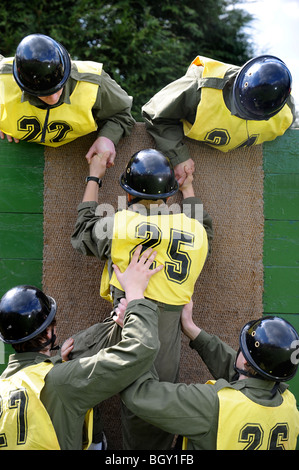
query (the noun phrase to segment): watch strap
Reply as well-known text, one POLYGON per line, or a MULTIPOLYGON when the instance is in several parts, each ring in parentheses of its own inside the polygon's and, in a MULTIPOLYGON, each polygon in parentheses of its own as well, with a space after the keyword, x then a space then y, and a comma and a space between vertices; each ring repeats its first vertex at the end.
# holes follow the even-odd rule
POLYGON ((92 176, 87 176, 85 181, 86 183, 86 184, 90 181, 94 181, 98 183, 99 187, 99 189, 102 185, 102 180, 100 178, 92 176))

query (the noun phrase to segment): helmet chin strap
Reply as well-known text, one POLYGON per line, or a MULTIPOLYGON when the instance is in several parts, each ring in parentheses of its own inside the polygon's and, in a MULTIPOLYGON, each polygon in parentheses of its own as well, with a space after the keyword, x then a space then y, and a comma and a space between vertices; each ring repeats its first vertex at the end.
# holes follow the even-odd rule
POLYGON ((31 352, 36 352, 41 351, 50 344, 51 344, 51 346, 50 351, 55 350, 59 350, 60 348, 59 344, 55 346, 56 338, 57 338, 55 334, 54 333, 54 328, 52 328, 51 333, 51 338, 50 338, 39 346, 39 347, 31 349, 31 352))
MULTIPOLYGON (((235 364, 234 366, 234 370, 240 375, 238 376, 242 375, 253 378, 257 378, 257 375, 255 375, 249 372, 248 370, 242 369, 237 368, 235 364)), ((258 377, 262 378, 261 376, 258 377)))
MULTIPOLYGON (((127 204, 128 206, 129 207, 140 202, 141 200, 142 202, 142 198, 140 197, 134 197, 136 198, 132 198, 130 202, 129 200, 127 204)), ((167 202, 167 198, 162 198, 159 200, 163 200, 164 204, 165 203, 167 202)), ((153 201, 155 201, 154 199, 153 201)))
POLYGON ((133 198, 129 201, 128 202, 127 204, 128 206, 129 207, 135 204, 136 203, 137 203, 142 199, 135 197, 137 198, 133 198))
POLYGON ((52 332, 52 336, 50 341, 51 345, 51 346, 50 350, 52 351, 61 349, 60 348, 60 346, 58 345, 55 346, 55 343, 57 338, 53 331, 52 332))
POLYGON ((245 377, 256 378, 263 378, 261 375, 257 374, 253 374, 249 371, 245 369, 241 369, 236 366, 237 359, 241 351, 241 349, 239 348, 237 353, 234 365, 234 370, 238 373, 239 377, 241 375, 247 376, 245 377))

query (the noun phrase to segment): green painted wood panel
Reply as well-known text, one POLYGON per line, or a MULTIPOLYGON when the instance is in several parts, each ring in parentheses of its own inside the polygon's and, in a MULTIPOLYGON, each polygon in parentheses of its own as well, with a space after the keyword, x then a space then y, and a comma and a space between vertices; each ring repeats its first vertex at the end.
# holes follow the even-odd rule
POLYGON ((264 311, 268 313, 298 313, 299 299, 299 269, 290 267, 278 267, 275 266, 271 267, 265 267, 264 272, 264 311))
POLYGON ((41 235, 43 231, 43 214, 4 213, 0 214, 0 238, 1 242, 0 247, 0 258, 5 258, 42 259, 43 255, 43 241, 41 235))
POLYGON ((264 181, 264 205, 264 214, 266 219, 283 220, 299 220, 299 174, 294 173, 292 174, 265 174, 264 181))
MULTIPOLYGON (((263 144, 264 184, 264 215, 265 219, 264 230, 264 314, 277 314, 289 321, 299 333, 299 196, 299 129, 290 129, 281 137, 274 141, 263 144)), ((299 373, 290 381, 290 390, 294 393, 299 405, 299 373)))
POLYGON ((43 209, 43 173, 44 163, 43 156, 44 148, 39 145, 21 142, 17 144, 13 143, 9 143, 5 140, 0 142, 0 213, 5 212, 26 212, 33 213, 37 212, 41 213, 43 209))
POLYGON ((6 166, 4 168, 0 166, 0 212, 41 212, 43 207, 43 170, 40 168, 31 167, 19 168, 6 166))
POLYGON ((299 145, 299 129, 289 129, 284 135, 270 142, 263 143, 263 161, 264 171, 271 174, 276 173, 280 174, 289 173, 299 173, 299 157, 298 153, 299 145))
POLYGON ((276 220, 265 220, 264 229, 264 266, 279 266, 299 267, 299 221, 289 220, 278 221, 276 220))
MULTIPOLYGON (((0 297, 13 286, 20 284, 31 284, 42 288, 43 249, 43 181, 44 159, 44 147, 38 145, 21 142, 17 144, 5 141, 0 141, 0 297)), ((11 347, 1 343, 0 352, 0 372, 4 369, 9 355, 12 351, 11 347)))
POLYGON ((8 290, 16 285, 27 284, 33 285, 39 288, 42 288, 42 271, 43 261, 41 260, 11 259, 13 260, 0 260, 0 273, 1 277, 0 292, 0 297, 8 290))
POLYGON ((0 166, 2 167, 9 166, 7 167, 14 166, 17 168, 30 167, 37 167, 44 168, 44 150, 43 146, 35 144, 29 143, 21 142, 17 144, 7 142, 7 140, 0 140, 0 166))

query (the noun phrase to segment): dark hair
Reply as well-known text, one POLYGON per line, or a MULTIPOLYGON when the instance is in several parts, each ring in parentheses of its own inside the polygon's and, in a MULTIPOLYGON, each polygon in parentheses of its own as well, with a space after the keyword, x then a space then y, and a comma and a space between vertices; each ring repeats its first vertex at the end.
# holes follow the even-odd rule
POLYGON ((38 335, 30 340, 22 342, 23 343, 12 344, 12 346, 17 353, 30 352, 34 351, 36 352, 41 351, 44 349, 46 341, 47 341, 47 334, 48 328, 53 328, 56 324, 56 319, 54 318, 53 320, 47 328, 38 335))

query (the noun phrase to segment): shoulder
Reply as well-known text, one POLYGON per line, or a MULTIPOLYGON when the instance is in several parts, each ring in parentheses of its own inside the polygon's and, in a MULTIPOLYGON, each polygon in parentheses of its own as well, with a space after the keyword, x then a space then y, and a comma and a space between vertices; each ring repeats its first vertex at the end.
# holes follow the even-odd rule
POLYGON ((103 68, 102 64, 92 61, 72 61, 71 74, 71 78, 77 81, 84 81, 96 84, 100 84, 102 79, 102 74, 103 68))
POLYGON ((0 55, 0 73, 5 74, 12 74, 13 66, 13 57, 7 58, 3 57, 5 56, 0 55))

